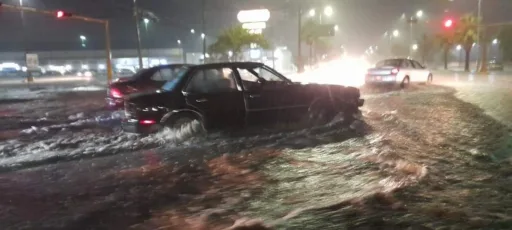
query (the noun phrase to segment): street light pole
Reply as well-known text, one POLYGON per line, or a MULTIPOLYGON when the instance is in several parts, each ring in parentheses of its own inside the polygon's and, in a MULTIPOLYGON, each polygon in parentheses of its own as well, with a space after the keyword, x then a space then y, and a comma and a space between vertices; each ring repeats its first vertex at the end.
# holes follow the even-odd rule
POLYGON ((139 13, 137 5, 137 0, 133 0, 134 14, 135 23, 136 27, 137 45, 138 60, 139 64, 139 68, 141 69, 143 68, 143 64, 141 48, 140 26, 139 24, 140 20, 139 13))
POLYGON ((300 73, 304 72, 304 68, 302 58, 302 41, 301 37, 302 31, 302 10, 300 6, 299 5, 298 14, 298 52, 297 50, 298 57, 297 61, 298 67, 298 72, 300 73))
POLYGON ((203 58, 204 63, 206 63, 206 41, 205 24, 205 14, 206 8, 205 10, 206 2, 205 0, 202 0, 202 32, 205 36, 201 37, 203 38, 202 40, 203 56, 204 60, 203 58))
MULTIPOLYGON (((477 41, 476 43, 478 46, 479 53, 481 53, 482 50, 480 42, 481 24, 482 15, 481 8, 482 0, 478 0, 477 21, 478 19, 477 34, 477 41)), ((477 70, 478 72, 481 62, 480 57, 477 60, 477 70)), ((480 56, 482 55, 478 55, 480 56)))

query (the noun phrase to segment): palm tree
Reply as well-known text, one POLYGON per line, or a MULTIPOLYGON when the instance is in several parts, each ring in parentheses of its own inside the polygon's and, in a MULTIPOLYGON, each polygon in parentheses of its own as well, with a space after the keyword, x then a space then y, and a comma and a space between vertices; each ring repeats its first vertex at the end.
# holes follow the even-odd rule
POLYGON ((444 31, 441 33, 437 34, 436 38, 437 42, 442 49, 443 51, 443 55, 444 69, 447 70, 448 68, 448 58, 450 49, 452 48, 455 43, 455 34, 451 31, 444 31))
POLYGON ((315 45, 320 43, 321 41, 320 39, 321 37, 319 33, 319 28, 320 24, 316 21, 312 19, 305 21, 302 26, 301 33, 301 40, 305 42, 309 47, 309 56, 310 64, 312 64, 312 60, 314 55, 314 49, 315 45))
POLYGON ((455 31, 455 41, 461 44, 465 52, 465 65, 464 70, 469 72, 470 68, 469 67, 471 50, 476 40, 477 42, 477 34, 480 19, 471 14, 466 15, 462 16, 456 26, 455 31))
POLYGON ((269 43, 262 34, 254 34, 249 31, 250 30, 244 29, 241 25, 237 25, 222 32, 222 34, 218 37, 216 42, 209 46, 209 53, 219 54, 222 56, 226 56, 230 52, 232 52, 234 60, 238 60, 242 51, 248 47, 252 44, 255 44, 260 47, 264 49, 268 49, 270 47, 269 43))

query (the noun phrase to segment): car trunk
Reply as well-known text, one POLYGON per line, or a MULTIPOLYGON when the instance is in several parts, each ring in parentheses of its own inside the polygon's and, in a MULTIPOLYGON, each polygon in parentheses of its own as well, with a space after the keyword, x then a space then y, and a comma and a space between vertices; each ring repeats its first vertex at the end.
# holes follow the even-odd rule
POLYGON ((384 66, 382 67, 378 67, 372 68, 368 70, 367 74, 373 76, 377 76, 390 75, 392 74, 392 70, 396 68, 397 67, 389 66, 384 66))

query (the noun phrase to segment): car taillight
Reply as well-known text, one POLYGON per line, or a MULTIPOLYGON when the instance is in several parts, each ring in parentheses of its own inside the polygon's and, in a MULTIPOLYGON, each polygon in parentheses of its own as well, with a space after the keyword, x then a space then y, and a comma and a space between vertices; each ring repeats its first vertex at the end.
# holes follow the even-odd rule
POLYGON ((395 68, 391 70, 391 74, 395 74, 396 75, 399 71, 399 69, 397 68, 395 68))
POLYGON ((157 122, 153 120, 140 120, 140 123, 142 124, 151 125, 149 124, 154 124, 157 122))
POLYGON ((110 91, 111 96, 114 98, 122 98, 123 96, 123 95, 120 91, 120 90, 115 88, 111 88, 110 91))

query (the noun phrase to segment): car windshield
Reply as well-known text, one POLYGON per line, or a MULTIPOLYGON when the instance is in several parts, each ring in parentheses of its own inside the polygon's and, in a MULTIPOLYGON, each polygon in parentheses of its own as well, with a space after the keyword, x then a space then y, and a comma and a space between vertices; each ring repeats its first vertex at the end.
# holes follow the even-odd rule
POLYGON ((185 75, 189 69, 188 67, 181 67, 183 68, 179 68, 179 70, 176 70, 177 72, 172 80, 167 81, 162 87, 162 90, 167 91, 171 91, 175 89, 177 84, 185 75))
POLYGON ((390 60, 385 60, 381 61, 376 64, 376 67, 393 66, 399 66, 400 64, 400 60, 398 59, 388 59, 390 60))

